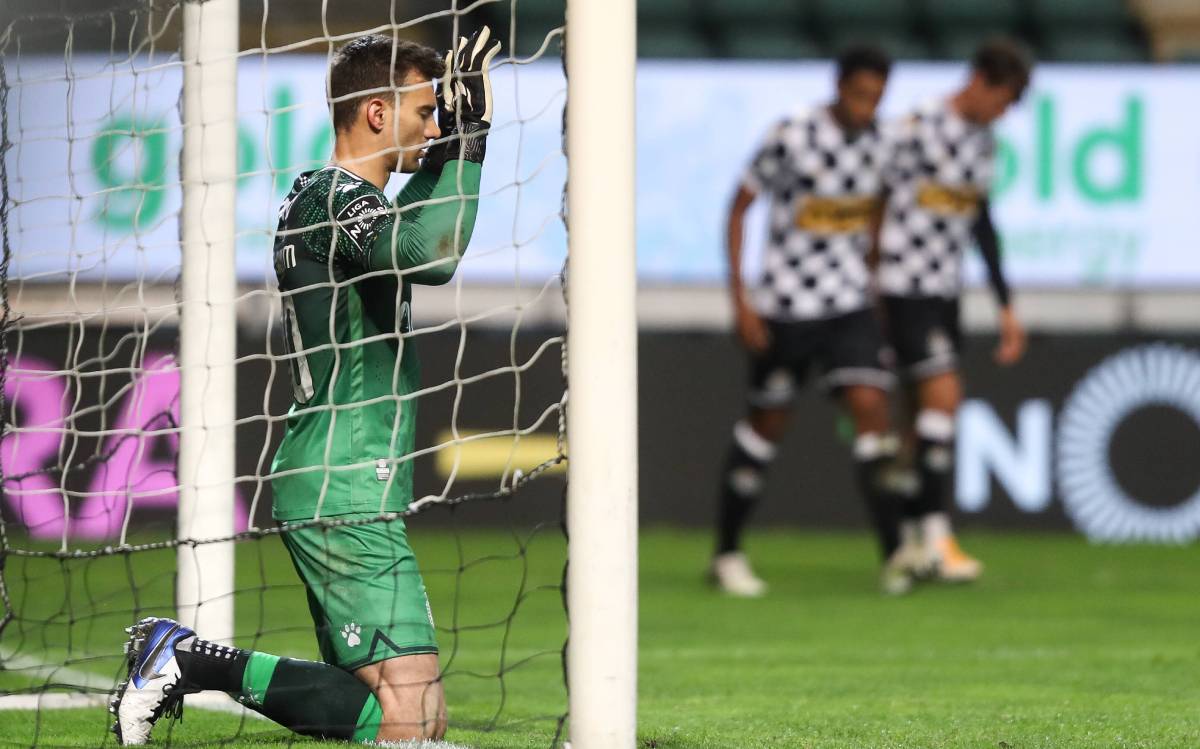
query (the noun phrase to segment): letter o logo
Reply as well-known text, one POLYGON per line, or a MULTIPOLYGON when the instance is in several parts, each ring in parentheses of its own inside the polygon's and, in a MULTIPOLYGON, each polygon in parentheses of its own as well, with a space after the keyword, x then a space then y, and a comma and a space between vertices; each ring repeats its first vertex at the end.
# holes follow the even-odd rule
POLYGON ((1168 507, 1149 506, 1128 495, 1117 482, 1109 462, 1109 447, 1113 434, 1124 419, 1137 409, 1152 405, 1173 407, 1189 416, 1200 426, 1200 354, 1170 344, 1151 344, 1125 350, 1101 362, 1078 383, 1067 400, 1061 414, 1057 440, 1057 480, 1066 513, 1086 536, 1098 541, 1148 541, 1181 543, 1200 537, 1200 488, 1179 504, 1168 507))

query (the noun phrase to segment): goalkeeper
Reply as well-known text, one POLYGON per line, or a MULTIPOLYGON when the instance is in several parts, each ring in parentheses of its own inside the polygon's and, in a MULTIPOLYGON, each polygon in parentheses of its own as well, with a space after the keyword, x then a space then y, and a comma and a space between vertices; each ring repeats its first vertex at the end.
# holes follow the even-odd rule
POLYGON ((199 639, 196 633, 169 619, 144 619, 130 629, 128 678, 114 696, 115 730, 122 744, 143 744, 159 716, 181 708, 183 694, 203 690, 225 690, 248 707, 303 735, 360 741, 442 738, 447 724, 432 615, 402 519, 376 520, 381 514, 404 512, 412 498, 412 463, 403 457, 414 449, 415 402, 407 397, 419 388, 418 362, 410 338, 412 284, 442 285, 452 278, 475 222, 481 167, 493 109, 488 67, 499 49, 485 26, 442 58, 431 48, 374 34, 346 44, 331 61, 329 88, 335 136, 333 160, 326 166, 299 176, 280 209, 274 252, 294 394, 287 429, 273 464, 274 517, 283 523, 283 540, 306 589, 324 664, 232 648, 199 639), (395 171, 415 173, 390 207, 382 190, 395 171))

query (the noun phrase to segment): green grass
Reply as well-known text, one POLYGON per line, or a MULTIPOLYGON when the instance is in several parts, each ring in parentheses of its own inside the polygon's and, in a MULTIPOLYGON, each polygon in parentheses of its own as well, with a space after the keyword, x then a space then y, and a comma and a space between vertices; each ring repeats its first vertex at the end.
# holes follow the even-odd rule
MULTIPOLYGON (((906 599, 885 599, 876 594, 872 544, 861 535, 776 532, 755 534, 749 550, 773 589, 766 599, 747 601, 717 597, 701 581, 710 543, 707 533, 655 530, 642 535, 639 735, 645 747, 992 747, 1001 749, 1200 746, 1200 554, 1196 547, 1105 547, 1058 535, 970 535, 965 544, 989 563, 985 579, 971 587, 924 586, 906 599)), ((440 625, 447 676, 452 742, 473 747, 549 746, 565 701, 558 653, 566 630, 558 591, 564 543, 554 530, 535 534, 523 554, 513 536, 494 532, 418 532, 416 540, 440 625)), ((124 557, 88 562, 9 559, 6 576, 23 617, 8 628, 0 648, 30 657, 70 653, 71 667, 112 677, 119 669, 120 628, 133 616, 124 557)), ((316 657, 304 597, 277 539, 247 545, 239 557, 238 631, 262 634, 241 643, 292 656, 316 657)), ((103 710, 0 711, 0 745, 94 746, 106 740, 103 710)), ((228 748, 292 741, 270 723, 190 708, 183 723, 155 731, 160 743, 191 746, 223 740, 228 748)), ((169 613, 171 554, 135 556, 141 613, 169 613)), ((0 690, 44 685, 48 678, 12 671, 0 674, 0 690)))

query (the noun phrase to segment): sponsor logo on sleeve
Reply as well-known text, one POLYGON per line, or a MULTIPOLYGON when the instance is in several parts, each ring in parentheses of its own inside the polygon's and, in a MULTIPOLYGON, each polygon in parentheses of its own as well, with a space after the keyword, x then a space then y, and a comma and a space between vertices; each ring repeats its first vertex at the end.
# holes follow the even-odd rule
POLYGON ((387 209, 384 203, 377 195, 369 194, 354 199, 339 211, 335 218, 335 222, 349 237, 360 250, 371 243, 378 228, 384 224, 387 209))

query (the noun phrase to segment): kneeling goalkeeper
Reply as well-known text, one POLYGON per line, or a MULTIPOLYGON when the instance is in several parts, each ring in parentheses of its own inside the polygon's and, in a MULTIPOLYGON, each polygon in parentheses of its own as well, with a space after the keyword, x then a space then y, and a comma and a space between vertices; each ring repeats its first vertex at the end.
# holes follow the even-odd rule
POLYGON ((447 726, 432 615, 402 519, 379 520, 381 514, 403 512, 412 500, 412 462, 403 458, 414 449, 415 401, 406 397, 419 389, 419 366, 410 340, 412 284, 442 285, 451 279, 474 226, 486 137, 493 110, 488 68, 499 47, 485 27, 445 57, 424 46, 372 34, 353 40, 336 53, 329 72, 335 144, 331 163, 299 177, 280 209, 274 251, 294 400, 273 466, 274 515, 283 525, 283 539, 306 589, 324 663, 283 658, 203 641, 191 630, 169 619, 145 619, 130 628, 128 677, 114 695, 115 731, 123 745, 145 744, 157 718, 180 707, 184 694, 204 690, 225 690, 245 705, 302 735, 361 741, 442 738, 447 726), (415 173, 390 207, 382 189, 395 171, 415 173))

